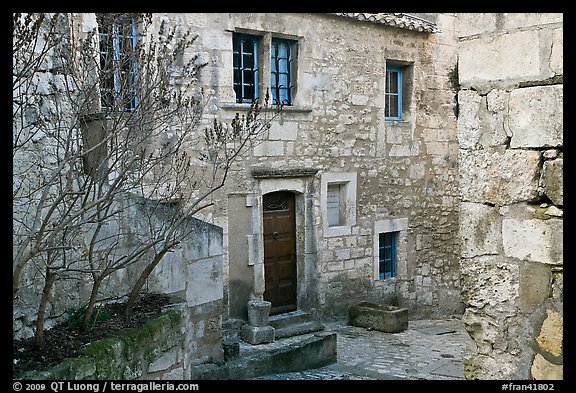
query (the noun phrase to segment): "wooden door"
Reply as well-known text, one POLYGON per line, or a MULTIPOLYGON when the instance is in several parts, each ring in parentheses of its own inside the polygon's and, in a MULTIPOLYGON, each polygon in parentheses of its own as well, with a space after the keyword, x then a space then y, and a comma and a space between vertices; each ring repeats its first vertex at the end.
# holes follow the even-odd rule
POLYGON ((270 315, 273 315, 297 310, 297 280, 296 257, 295 210, 295 200, 293 192, 280 191, 267 194, 263 196, 263 222, 265 285, 264 300, 272 302, 270 315))

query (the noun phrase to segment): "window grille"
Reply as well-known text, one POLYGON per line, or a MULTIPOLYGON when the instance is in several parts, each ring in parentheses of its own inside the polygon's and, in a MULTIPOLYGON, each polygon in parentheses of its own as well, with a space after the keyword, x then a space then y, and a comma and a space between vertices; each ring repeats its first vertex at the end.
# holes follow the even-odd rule
POLYGON ((287 105, 292 105, 292 100, 293 81, 292 78, 292 66, 293 58, 291 41, 283 39, 272 39, 271 58, 271 92, 274 105, 280 104, 287 105))
POLYGON ((395 277, 396 275, 396 244, 397 232, 389 232, 385 233, 379 233, 379 278, 381 279, 395 277))
POLYGON ((258 98, 258 75, 259 71, 258 64, 258 41, 257 37, 243 34, 233 34, 233 83, 237 103, 251 103, 258 98))
POLYGON ((138 98, 136 88, 138 80, 138 65, 136 53, 137 35, 137 22, 135 16, 125 15, 98 14, 99 35, 100 67, 100 84, 101 104, 104 109, 111 111, 131 111, 136 109, 138 105, 138 98))

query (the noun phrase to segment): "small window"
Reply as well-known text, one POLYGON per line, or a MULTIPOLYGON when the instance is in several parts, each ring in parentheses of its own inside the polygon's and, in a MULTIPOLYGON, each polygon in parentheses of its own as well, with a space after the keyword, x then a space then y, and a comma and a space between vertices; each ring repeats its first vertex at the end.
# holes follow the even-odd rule
POLYGON ((403 70, 401 67, 392 65, 387 65, 386 71, 385 92, 385 118, 391 120, 402 120, 402 113, 403 109, 402 104, 402 88, 403 70))
POLYGON ((346 172, 342 173, 323 173, 321 179, 321 191, 320 196, 322 223, 325 237, 344 236, 352 234, 352 230, 356 223, 356 195, 357 181, 355 172, 346 172))
POLYGON ((233 84, 237 103, 251 103, 258 98, 258 74, 259 70, 258 63, 258 37, 249 35, 233 33, 233 84))
POLYGON ((110 111, 128 111, 135 110, 138 105, 138 98, 136 89, 138 77, 138 65, 136 53, 137 35, 137 21, 135 17, 127 14, 98 14, 100 62, 100 81, 101 103, 102 107, 110 111))
POLYGON ((345 225, 345 197, 343 191, 346 186, 343 184, 327 184, 327 217, 329 226, 338 226, 345 225))
POLYGON ((379 269, 378 271, 380 279, 391 278, 396 276, 396 240, 398 232, 389 232, 385 233, 379 233, 379 269))
POLYGON ((292 41, 283 39, 272 38, 271 57, 271 91, 274 105, 282 104, 285 105, 292 105, 293 81, 293 69, 292 65, 293 61, 292 41))

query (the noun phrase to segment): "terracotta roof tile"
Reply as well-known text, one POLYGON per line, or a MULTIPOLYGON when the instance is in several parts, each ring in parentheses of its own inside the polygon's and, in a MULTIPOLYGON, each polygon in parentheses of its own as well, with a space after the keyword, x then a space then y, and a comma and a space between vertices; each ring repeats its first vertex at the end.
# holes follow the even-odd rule
POLYGON ((437 33, 441 31, 438 26, 434 23, 412 15, 401 13, 332 13, 336 15, 353 18, 362 21, 366 21, 375 23, 379 23, 390 26, 427 33, 437 33))

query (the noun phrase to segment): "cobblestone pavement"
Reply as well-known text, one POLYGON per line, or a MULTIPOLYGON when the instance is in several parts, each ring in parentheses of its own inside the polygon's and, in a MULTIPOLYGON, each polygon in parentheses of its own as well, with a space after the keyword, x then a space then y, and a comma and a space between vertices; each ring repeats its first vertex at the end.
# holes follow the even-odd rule
POLYGON ((463 359, 466 353, 474 348, 474 344, 459 319, 450 319, 446 320, 419 320, 409 321, 408 329, 399 333, 386 333, 348 325, 344 322, 327 323, 325 331, 337 332, 337 363, 317 369, 289 373, 275 374, 254 378, 258 380, 400 380, 404 379, 419 380, 464 380, 463 359))

